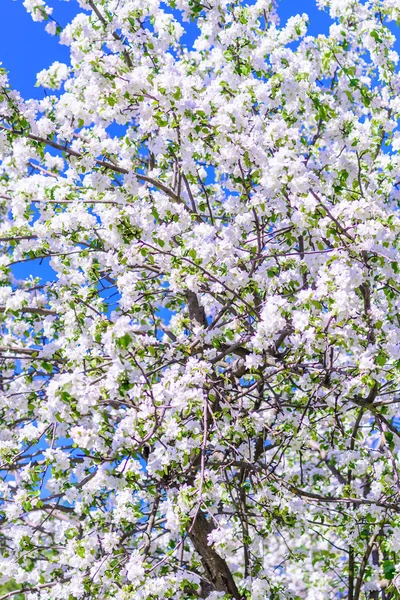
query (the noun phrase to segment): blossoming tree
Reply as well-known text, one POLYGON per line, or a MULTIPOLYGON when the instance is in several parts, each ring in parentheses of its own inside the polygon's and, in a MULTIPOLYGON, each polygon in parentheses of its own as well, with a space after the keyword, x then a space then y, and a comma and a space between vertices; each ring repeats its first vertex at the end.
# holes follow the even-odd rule
POLYGON ((400 16, 400 0, 317 0, 333 19, 328 35, 308 36, 306 14, 280 24, 272 0, 258 0, 250 5, 222 0, 79 0, 81 13, 62 30, 43 0, 24 0, 25 9, 70 48, 70 65, 55 63, 37 79, 47 92, 42 100, 23 99, 9 84, 5 70, 0 74, 0 328, 0 582, 8 587, 1 597, 31 600, 280 599, 400 599, 400 501, 399 450, 400 326, 399 202, 400 194, 400 81, 394 31, 400 16), (16 278, 14 264, 25 263, 25 280, 16 278), (52 275, 40 277, 39 262, 52 275))

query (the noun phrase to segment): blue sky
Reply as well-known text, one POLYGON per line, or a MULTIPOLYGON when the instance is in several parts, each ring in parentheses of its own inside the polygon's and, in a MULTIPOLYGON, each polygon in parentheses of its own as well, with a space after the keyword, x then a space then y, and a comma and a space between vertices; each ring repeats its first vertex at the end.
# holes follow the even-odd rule
MULTIPOLYGON (((49 66, 56 60, 63 62, 68 62, 69 56, 69 48, 59 45, 57 37, 47 34, 44 30, 44 23, 34 22, 23 6, 22 0, 0 0, 1 5, 0 12, 0 60, 8 71, 12 86, 20 91, 24 97, 42 97, 42 91, 34 87, 37 72, 49 66)), ((77 12, 79 8, 75 0, 68 2, 64 0, 48 0, 47 5, 55 7, 54 14, 56 19, 62 25, 66 25, 77 12)))
MULTIPOLYGON (((22 4, 22 0, 0 0, 0 60, 9 72, 11 84, 22 93, 24 97, 38 97, 42 96, 42 91, 34 87, 37 72, 47 67, 54 61, 67 62, 69 57, 68 48, 59 44, 57 38, 49 35, 44 30, 44 24, 33 22, 30 16, 26 12, 22 4)), ((309 33, 313 34, 326 32, 330 23, 329 17, 316 9, 315 0, 281 0, 279 10, 283 23, 290 16, 299 12, 306 12, 311 20, 309 33)), ((61 25, 66 25, 79 10, 76 0, 47 0, 47 4, 55 9, 53 15, 61 25)))

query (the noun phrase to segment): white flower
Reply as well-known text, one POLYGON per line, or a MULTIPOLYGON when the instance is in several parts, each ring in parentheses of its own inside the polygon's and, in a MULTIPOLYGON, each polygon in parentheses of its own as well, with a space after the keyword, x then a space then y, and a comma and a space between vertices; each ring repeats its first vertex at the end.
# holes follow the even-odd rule
POLYGON ((142 557, 137 551, 133 551, 128 562, 126 565, 127 576, 130 581, 138 584, 142 577, 144 576, 145 570, 143 566, 143 561, 142 557))

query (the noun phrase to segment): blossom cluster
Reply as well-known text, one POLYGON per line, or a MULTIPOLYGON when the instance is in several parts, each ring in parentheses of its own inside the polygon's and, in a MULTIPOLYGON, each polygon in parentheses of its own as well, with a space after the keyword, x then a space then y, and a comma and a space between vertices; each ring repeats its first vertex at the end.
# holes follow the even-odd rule
POLYGON ((222 0, 79 0, 80 12, 63 30, 52 19, 58 1, 24 0, 25 9, 71 50, 69 65, 56 62, 37 76, 37 84, 47 90, 42 99, 25 99, 10 86, 5 69, 0 70, 0 579, 9 599, 23 593, 26 600, 144 600, 165 599, 251 600, 394 599, 400 597, 400 478, 399 474, 400 306, 400 132, 400 80, 394 30, 400 19, 399 0, 318 0, 317 6, 332 17, 328 35, 309 36, 306 13, 281 23, 273 0, 257 0, 250 5, 222 0), (13 265, 24 263, 26 276, 18 279, 13 265))

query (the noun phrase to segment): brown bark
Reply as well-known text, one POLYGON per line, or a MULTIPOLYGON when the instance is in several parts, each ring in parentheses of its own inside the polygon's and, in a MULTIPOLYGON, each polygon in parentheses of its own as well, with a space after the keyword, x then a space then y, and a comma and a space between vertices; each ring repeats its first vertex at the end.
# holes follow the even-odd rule
POLYGON ((204 309, 200 304, 197 297, 195 293, 189 290, 186 293, 187 304, 188 308, 189 316, 191 320, 196 322, 199 326, 207 326, 207 321, 204 309))
POLYGON ((194 521, 188 529, 188 535, 197 553, 200 555, 207 577, 212 584, 215 590, 229 594, 236 600, 242 600, 242 596, 239 592, 230 570, 226 562, 208 543, 208 536, 214 529, 212 525, 207 519, 203 512, 199 511, 194 521))

